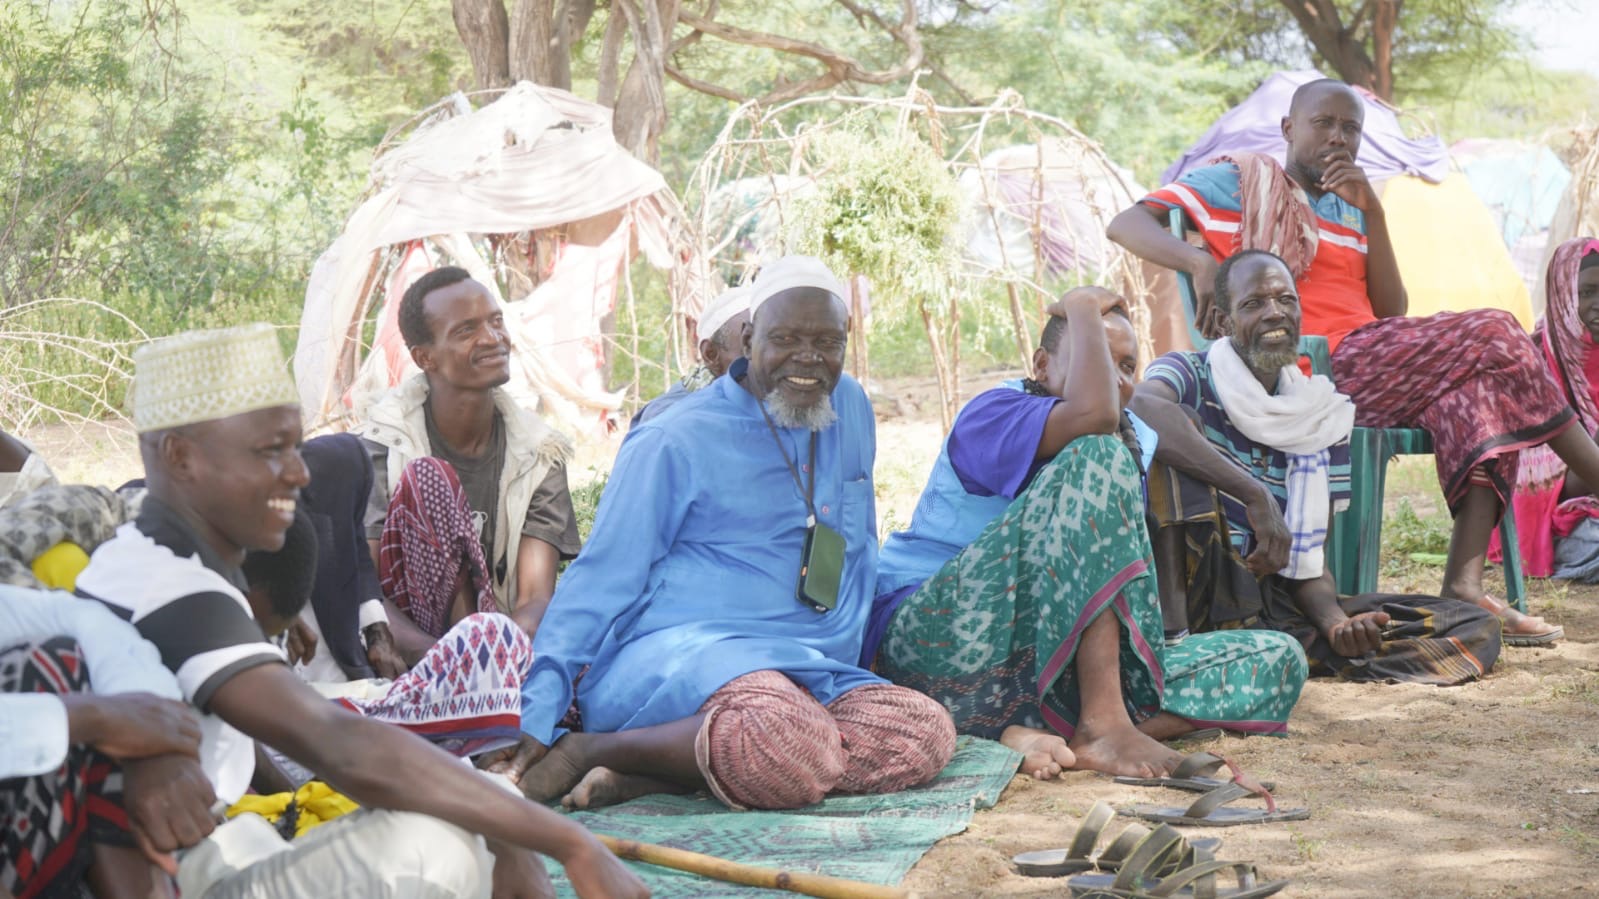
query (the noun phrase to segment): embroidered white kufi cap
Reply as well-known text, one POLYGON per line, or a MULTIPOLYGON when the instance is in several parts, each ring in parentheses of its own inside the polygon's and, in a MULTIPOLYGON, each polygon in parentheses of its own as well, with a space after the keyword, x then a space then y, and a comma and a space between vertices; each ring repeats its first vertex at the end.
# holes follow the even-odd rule
POLYGON ((191 331, 153 341, 134 350, 133 419, 137 431, 143 433, 229 417, 237 414, 300 402, 295 385, 286 367, 275 329, 264 322, 231 328, 191 331))

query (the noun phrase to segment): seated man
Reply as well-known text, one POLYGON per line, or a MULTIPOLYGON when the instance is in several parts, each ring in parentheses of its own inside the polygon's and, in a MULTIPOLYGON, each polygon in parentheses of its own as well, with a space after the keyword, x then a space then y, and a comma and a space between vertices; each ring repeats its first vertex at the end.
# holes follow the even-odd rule
POLYGON ((876 422, 863 389, 842 372, 848 333, 842 288, 820 261, 787 256, 766 266, 755 283, 742 360, 709 387, 686 398, 671 413, 647 422, 622 444, 584 553, 568 569, 535 640, 533 669, 523 694, 524 745, 497 765, 538 799, 562 796, 569 807, 596 805, 655 790, 707 788, 729 807, 775 809, 813 804, 832 792, 887 793, 931 780, 951 758, 955 736, 948 714, 928 697, 887 683, 857 665, 876 567, 877 544, 872 479, 876 422), (585 732, 563 734, 557 727, 575 692, 585 732))
POLYGON ((742 285, 727 289, 707 303, 696 325, 696 333, 701 336, 697 346, 702 363, 697 369, 686 375, 665 393, 644 405, 632 419, 629 426, 630 433, 644 422, 663 412, 691 393, 703 388, 725 373, 732 362, 740 356, 743 325, 748 322, 750 286, 742 285))
POLYGON ((497 301, 463 269, 450 267, 428 272, 405 291, 398 313, 399 329, 420 372, 374 400, 362 413, 357 433, 366 439, 375 471, 366 527, 385 598, 406 615, 389 616, 401 654, 412 662, 452 625, 472 612, 513 612, 531 632, 553 593, 558 563, 576 556, 580 543, 565 471, 570 442, 514 403, 500 387, 509 381, 511 344, 497 301))
POLYGON ((374 560, 365 541, 365 519, 374 484, 374 467, 360 438, 350 434, 329 434, 306 441, 301 450, 311 482, 301 491, 301 505, 315 527, 316 563, 309 603, 299 616, 316 638, 312 660, 297 669, 308 681, 321 682, 400 677, 410 666, 398 651, 383 600, 374 560))
POLYGON ((200 725, 153 646, 99 604, 63 595, 0 586, 0 822, 0 894, 27 899, 37 896, 79 896, 84 885, 97 897, 149 895, 151 861, 172 868, 170 852, 210 833, 213 794, 198 764, 200 725))
POLYGON ((1159 598, 1150 566, 1138 462, 1116 431, 1135 380, 1138 364, 1135 335, 1122 298, 1100 288, 1082 287, 1052 305, 1034 357, 1036 379, 1008 383, 978 395, 961 409, 906 531, 891 534, 881 552, 875 607, 862 664, 876 655, 878 673, 939 699, 953 714, 959 731, 997 739, 1024 754, 1023 772, 1044 780, 1069 767, 1148 777, 1167 774, 1183 757, 1158 742, 1206 725, 1282 735, 1306 675, 1304 656, 1290 638, 1267 632, 1206 635, 1173 648, 1162 646, 1159 598))
POLYGON ((79 593, 106 603, 155 644, 189 702, 202 712, 200 758, 217 796, 229 804, 239 799, 254 772, 256 739, 275 748, 364 807, 286 845, 258 818, 241 814, 183 855, 178 876, 185 895, 227 896, 390 895, 476 896, 490 878, 478 833, 490 838, 495 883, 538 883, 544 877, 536 851, 560 858, 580 896, 645 895, 641 883, 582 828, 501 788, 454 757, 405 731, 358 715, 325 699, 294 676, 252 617, 239 567, 248 550, 281 547, 308 477, 300 452, 301 426, 294 385, 286 372, 273 327, 257 326, 188 333, 150 343, 135 351, 134 411, 149 490, 138 518, 97 549, 77 582, 79 593))
POLYGON ((1341 598, 1322 558, 1332 512, 1349 497, 1348 438, 1356 412, 1322 375, 1307 379, 1296 367, 1300 322, 1298 296, 1288 267, 1272 253, 1248 249, 1226 260, 1219 271, 1213 297, 1225 334, 1207 353, 1173 352, 1151 363, 1132 401, 1132 410, 1160 434, 1148 485, 1150 510, 1160 529, 1156 542, 1167 629, 1195 631, 1263 625, 1290 633, 1304 644, 1313 675, 1336 675, 1348 680, 1458 684, 1490 670, 1500 652, 1500 627, 1493 613, 1457 599, 1372 594, 1341 598))
POLYGON ((1479 310, 1407 319, 1407 299, 1378 195, 1356 163, 1365 108, 1353 90, 1341 82, 1321 79, 1299 87, 1281 126, 1288 145, 1286 169, 1264 155, 1240 153, 1193 171, 1120 213, 1109 225, 1108 236, 1148 261, 1191 274, 1200 295, 1200 326, 1216 337, 1211 292, 1218 262, 1239 249, 1266 249, 1285 258, 1302 299, 1304 332, 1328 337, 1335 382, 1356 404, 1356 424, 1369 427, 1423 427, 1432 435, 1441 487, 1455 521, 1441 592, 1497 612, 1510 639, 1547 642, 1561 636, 1561 629, 1519 613, 1483 590, 1482 577, 1490 535, 1516 481, 1521 449, 1546 443, 1587 485, 1599 484, 1599 451, 1553 383, 1526 333, 1509 313, 1479 310), (1167 232, 1164 218, 1176 206, 1204 233, 1205 249, 1197 249, 1167 232))

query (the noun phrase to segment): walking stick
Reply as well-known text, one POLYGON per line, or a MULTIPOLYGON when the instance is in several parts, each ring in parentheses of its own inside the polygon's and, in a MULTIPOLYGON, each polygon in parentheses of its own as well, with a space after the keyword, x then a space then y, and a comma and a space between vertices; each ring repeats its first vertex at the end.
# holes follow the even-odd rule
POLYGON ((826 899, 910 899, 912 894, 900 888, 843 879, 824 875, 751 866, 713 856, 657 845, 596 834, 600 841, 617 857, 695 874, 713 879, 770 889, 783 890, 826 899))

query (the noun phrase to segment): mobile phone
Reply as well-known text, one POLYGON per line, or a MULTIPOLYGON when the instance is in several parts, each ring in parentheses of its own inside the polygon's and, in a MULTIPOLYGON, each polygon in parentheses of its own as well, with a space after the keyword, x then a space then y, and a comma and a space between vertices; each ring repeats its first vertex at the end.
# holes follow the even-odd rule
POLYGON ((799 601, 819 612, 826 612, 836 607, 844 563, 846 546, 844 538, 837 532, 823 523, 818 522, 807 529, 796 592, 799 601))

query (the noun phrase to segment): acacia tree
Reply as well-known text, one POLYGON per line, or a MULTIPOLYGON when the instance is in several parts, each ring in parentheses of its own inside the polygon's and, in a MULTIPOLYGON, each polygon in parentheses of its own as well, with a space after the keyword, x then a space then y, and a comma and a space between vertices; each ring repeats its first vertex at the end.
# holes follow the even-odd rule
POLYGON ((855 0, 832 0, 866 29, 886 33, 897 44, 899 58, 879 68, 819 42, 749 29, 720 20, 720 0, 708 0, 703 9, 690 9, 679 0, 611 0, 604 6, 597 0, 451 0, 456 29, 469 54, 478 88, 501 88, 522 80, 569 90, 572 86, 572 56, 597 16, 605 16, 596 76, 596 101, 615 110, 614 129, 618 142, 641 159, 656 162, 660 136, 668 120, 664 86, 668 78, 692 90, 738 102, 755 99, 740 91, 696 76, 683 61, 682 52, 707 38, 810 60, 815 65, 812 76, 770 84, 757 98, 764 104, 774 104, 846 83, 882 85, 904 79, 922 64, 924 55, 915 0, 901 0, 898 22, 855 0))

